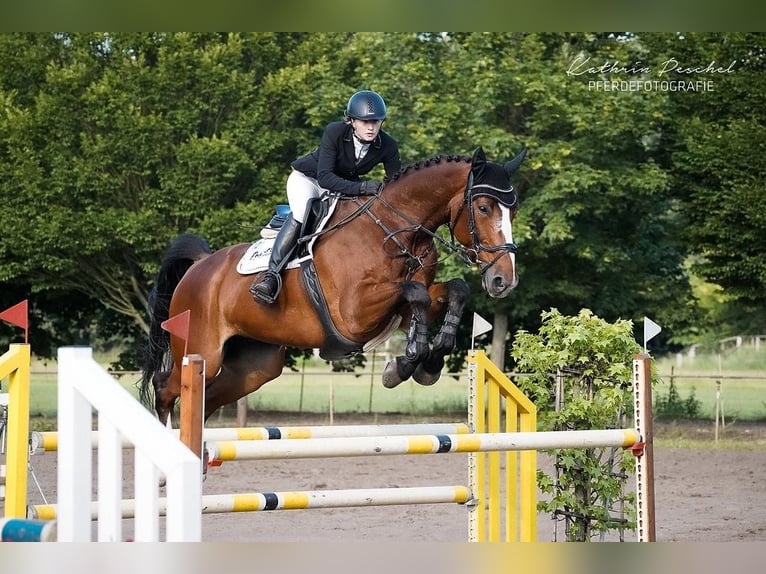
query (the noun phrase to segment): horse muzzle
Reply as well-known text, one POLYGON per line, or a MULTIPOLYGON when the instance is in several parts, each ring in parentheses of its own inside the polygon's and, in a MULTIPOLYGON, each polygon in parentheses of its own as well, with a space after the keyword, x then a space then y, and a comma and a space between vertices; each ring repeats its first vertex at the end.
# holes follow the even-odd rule
POLYGON ((494 272, 491 267, 483 276, 483 287, 489 296, 495 298, 502 298, 507 297, 514 288, 518 285, 519 281, 514 269, 510 277, 506 274, 494 272))
POLYGON ((494 298, 502 298, 507 297, 514 288, 518 285, 519 281, 516 271, 515 256, 516 248, 516 244, 506 244, 503 249, 485 249, 485 251, 500 251, 491 261, 480 263, 482 278, 482 284, 484 289, 488 295, 494 298))

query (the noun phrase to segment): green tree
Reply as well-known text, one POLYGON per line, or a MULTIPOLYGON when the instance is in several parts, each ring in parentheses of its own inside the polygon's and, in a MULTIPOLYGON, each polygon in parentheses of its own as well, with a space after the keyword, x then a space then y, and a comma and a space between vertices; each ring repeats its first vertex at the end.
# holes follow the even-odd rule
MULTIPOLYGON (((716 265, 714 222, 692 220, 688 213, 701 214, 705 190, 718 186, 738 197, 720 223, 744 244, 724 250, 733 257, 748 252, 747 225, 758 228, 758 195, 735 218, 739 203, 748 201, 744 163, 729 162, 722 180, 710 121, 717 102, 706 103, 696 125, 693 116, 699 101, 659 92, 594 92, 585 77, 566 74, 576 58, 631 62, 675 51, 676 35, 525 33, 184 33, 54 34, 5 34, 0 37, 0 191, 6 204, 1 216, 0 278, 9 294, 34 295, 33 310, 52 325, 50 317, 76 305, 83 310, 77 328, 132 336, 145 328, 147 295, 167 242, 180 232, 199 232, 216 248, 253 238, 284 196, 284 183, 292 159, 316 146, 325 123, 340 118, 349 93, 364 87, 381 91, 390 106, 386 128, 399 140, 405 165, 441 152, 469 154, 480 144, 492 159, 506 160, 527 143, 530 152, 515 181, 523 204, 515 225, 521 285, 506 301, 482 297, 478 274, 448 259, 442 274, 463 274, 475 292, 469 310, 506 320, 509 332, 535 326, 540 310, 556 307, 569 314, 585 306, 609 320, 652 315, 676 339, 690 332, 695 310, 685 263, 698 229, 710 239, 703 260, 743 278, 745 266, 716 265), (691 201, 678 190, 695 191, 691 201)), ((758 98, 743 89, 749 76, 727 78, 741 83, 737 97, 720 96, 731 121, 722 126, 757 144, 758 123, 733 121, 758 98)), ((716 41, 755 48, 751 59, 759 62, 758 37, 746 35, 688 36, 682 46, 698 56, 716 41)), ((460 327, 461 347, 468 344, 470 321, 460 327)), ((746 257, 748 269, 759 270, 755 256, 746 257)), ((735 155, 738 147, 731 140, 725 154, 735 155)), ((593 79, 611 79, 614 75, 604 71, 593 79)))
MULTIPOLYGON (((674 60, 681 67, 713 68, 720 71, 707 71, 696 74, 693 78, 709 81, 712 89, 698 93, 674 94, 669 98, 668 109, 674 120, 665 134, 663 145, 667 152, 666 164, 678 202, 677 209, 682 218, 683 240, 695 257, 691 260, 691 270, 706 280, 724 289, 724 310, 716 314, 728 318, 715 326, 719 334, 760 333, 766 318, 766 261, 763 256, 766 246, 766 196, 762 185, 766 177, 766 74, 766 37, 761 33, 686 33, 647 35, 644 41, 652 50, 658 61, 674 60)), ((684 79, 685 73, 673 72, 667 79, 684 79)))
MULTIPOLYGON (((542 430, 575 430, 624 428, 625 413, 632 413, 632 359, 641 350, 634 339, 632 322, 623 320, 609 323, 583 308, 576 316, 567 316, 555 309, 542 313, 542 323, 537 334, 524 331, 517 333, 512 352, 520 370, 531 375, 519 379, 518 386, 538 407, 538 424, 542 430)), ((594 535, 614 529, 630 527, 630 523, 615 522, 612 510, 627 502, 628 516, 635 516, 633 495, 624 491, 627 470, 631 470, 635 462, 631 455, 617 449, 590 448, 552 451, 556 470, 552 476, 538 469, 538 486, 549 498, 538 503, 538 508, 565 522, 567 539, 571 541, 590 541, 594 535)))
MULTIPOLYGON (((647 53, 640 36, 622 37, 605 34, 473 34, 452 34, 449 39, 460 46, 451 50, 461 76, 472 79, 458 98, 467 103, 461 114, 464 123, 452 123, 457 133, 469 133, 475 141, 490 142, 492 153, 507 157, 524 142, 531 151, 516 180, 523 203, 513 229, 520 249, 517 258, 521 281, 518 289, 504 302, 476 296, 471 307, 484 316, 507 315, 510 332, 520 328, 533 329, 541 309, 558 308, 570 314, 585 306, 609 320, 650 314, 662 321, 667 333, 688 331, 696 313, 684 264, 687 249, 678 239, 679 224, 668 174, 658 160, 664 152, 658 143, 672 118, 668 113, 666 97, 663 93, 597 92, 589 88, 587 78, 566 73, 577 59, 591 58, 593 62, 635 61, 647 53)), ((467 274, 475 293, 481 292, 477 277, 467 274)), ((607 72, 591 79, 613 79, 607 72)))
MULTIPOLYGON (((170 238, 183 231, 211 232, 211 243, 248 238, 232 221, 251 223, 267 221, 273 204, 252 203, 263 180, 272 185, 261 197, 283 195, 273 179, 258 176, 273 169, 268 155, 252 152, 260 141, 268 149, 263 133, 273 114, 261 120, 260 133, 246 130, 256 99, 255 86, 272 71, 263 64, 281 65, 282 44, 272 35, 164 34, 88 34, 7 35, 0 40, 0 61, 29 62, 37 66, 24 73, 19 63, 0 76, 0 96, 4 104, 0 124, 0 187, 5 205, 0 221, 6 231, 0 246, 0 280, 28 285, 31 292, 81 293, 112 313, 111 318, 125 317, 117 331, 127 334, 146 329, 146 297, 162 253, 170 238)), ((108 317, 95 311, 90 320, 108 317)))

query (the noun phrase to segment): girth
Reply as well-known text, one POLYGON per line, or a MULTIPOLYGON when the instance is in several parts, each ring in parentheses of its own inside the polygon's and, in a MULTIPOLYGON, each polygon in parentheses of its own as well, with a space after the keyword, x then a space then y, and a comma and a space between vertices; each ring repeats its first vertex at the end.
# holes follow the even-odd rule
POLYGON ((325 332, 325 340, 319 351, 320 357, 326 360, 336 360, 349 357, 362 351, 363 345, 348 339, 338 331, 330 315, 329 309, 320 284, 313 260, 309 259, 302 262, 300 266, 303 285, 316 311, 325 332))

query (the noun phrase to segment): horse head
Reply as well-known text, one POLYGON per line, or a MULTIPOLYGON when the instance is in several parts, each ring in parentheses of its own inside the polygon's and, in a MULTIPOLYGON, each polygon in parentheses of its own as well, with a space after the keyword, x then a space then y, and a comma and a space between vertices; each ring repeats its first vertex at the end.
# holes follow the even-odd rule
POLYGON ((502 165, 487 160, 482 148, 478 147, 473 154, 464 199, 453 227, 454 237, 468 249, 471 261, 477 264, 481 270, 483 287, 491 297, 500 298, 506 297, 518 283, 515 261, 516 246, 513 241, 512 222, 518 210, 519 202, 517 193, 510 180, 511 175, 518 169, 526 154, 526 147, 514 158, 502 165))

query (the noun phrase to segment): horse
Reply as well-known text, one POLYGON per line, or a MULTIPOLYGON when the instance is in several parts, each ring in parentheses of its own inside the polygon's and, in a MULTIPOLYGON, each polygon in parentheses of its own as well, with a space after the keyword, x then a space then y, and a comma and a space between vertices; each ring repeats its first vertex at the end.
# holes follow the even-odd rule
POLYGON ((251 243, 243 243, 212 251, 203 237, 191 234, 178 235, 165 253, 150 302, 151 324, 139 391, 146 408, 153 406, 160 421, 168 423, 181 389, 181 366, 185 353, 201 355, 205 361, 205 420, 221 406, 237 401, 282 374, 286 348, 319 349, 321 358, 335 360, 369 350, 399 328, 407 334, 404 354, 389 361, 383 372, 383 386, 392 388, 411 377, 419 384, 430 385, 438 381, 446 356, 455 350, 457 328, 471 290, 463 278, 434 283, 439 257, 438 243, 480 271, 483 288, 491 298, 505 298, 518 284, 512 226, 520 202, 510 179, 525 157, 526 148, 505 164, 488 161, 481 146, 471 155, 437 155, 404 168, 387 180, 375 196, 339 196, 323 230, 313 234, 310 264, 283 270, 283 289, 272 305, 256 304, 247 290, 254 277, 238 273, 236 266, 251 243), (190 331, 186 340, 161 328, 162 322, 188 310, 190 331), (428 326, 440 317, 443 322, 433 339, 428 341, 428 326), (447 226, 449 241, 436 232, 441 226, 447 226))

